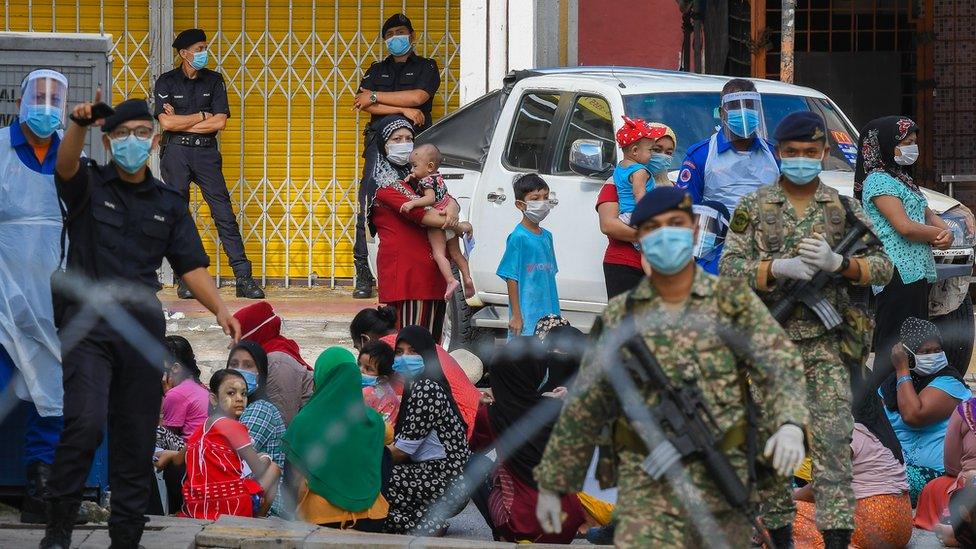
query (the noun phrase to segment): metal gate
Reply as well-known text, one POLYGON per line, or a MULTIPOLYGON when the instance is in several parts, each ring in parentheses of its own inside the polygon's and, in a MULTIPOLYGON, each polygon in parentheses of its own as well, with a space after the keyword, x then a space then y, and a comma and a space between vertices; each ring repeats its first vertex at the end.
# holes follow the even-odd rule
MULTIPOLYGON (((363 124, 369 119, 352 110, 352 101, 365 67, 386 55, 379 31, 386 16, 401 10, 414 22, 417 54, 435 58, 441 70, 441 86, 434 103, 435 120, 458 105, 459 0, 218 0, 102 0, 82 3, 78 0, 6 0, 2 6, 4 31, 95 32, 113 35, 114 99, 150 96, 156 76, 173 67, 172 34, 196 26, 207 30, 213 62, 226 79, 232 115, 220 138, 224 172, 239 219, 247 253, 254 265, 255 275, 291 284, 296 279, 334 285, 337 279, 351 277, 357 182, 361 165, 363 124)), ((194 186, 190 204, 213 265, 212 272, 219 276, 234 276, 221 249, 208 207, 194 186)))

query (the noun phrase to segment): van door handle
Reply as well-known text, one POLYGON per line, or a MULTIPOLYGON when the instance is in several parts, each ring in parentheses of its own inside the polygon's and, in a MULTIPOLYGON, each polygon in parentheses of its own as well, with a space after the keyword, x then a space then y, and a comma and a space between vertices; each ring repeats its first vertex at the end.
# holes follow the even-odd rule
POLYGON ((504 193, 498 192, 489 192, 486 197, 488 201, 496 204, 500 204, 506 201, 508 197, 504 193))

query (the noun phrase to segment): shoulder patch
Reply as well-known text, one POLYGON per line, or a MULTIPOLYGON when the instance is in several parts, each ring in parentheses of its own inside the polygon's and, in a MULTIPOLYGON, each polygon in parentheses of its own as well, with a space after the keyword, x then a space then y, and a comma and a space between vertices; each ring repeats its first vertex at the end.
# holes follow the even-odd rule
POLYGON ((681 170, 678 178, 680 182, 686 185, 690 180, 692 176, 691 172, 689 168, 685 168, 681 170))
POLYGON ((737 233, 742 233, 748 226, 750 222, 750 216, 747 210, 741 206, 736 208, 729 226, 731 230, 737 233))

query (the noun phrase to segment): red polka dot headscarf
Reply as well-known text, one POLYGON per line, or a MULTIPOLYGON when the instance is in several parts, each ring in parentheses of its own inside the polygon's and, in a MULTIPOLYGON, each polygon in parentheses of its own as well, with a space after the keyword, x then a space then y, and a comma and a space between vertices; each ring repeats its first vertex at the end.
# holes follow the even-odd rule
POLYGON ((622 117, 624 121, 623 125, 616 133, 616 141, 621 148, 626 147, 644 138, 656 140, 662 137, 666 134, 666 129, 661 127, 653 127, 640 118, 632 119, 624 115, 622 117))

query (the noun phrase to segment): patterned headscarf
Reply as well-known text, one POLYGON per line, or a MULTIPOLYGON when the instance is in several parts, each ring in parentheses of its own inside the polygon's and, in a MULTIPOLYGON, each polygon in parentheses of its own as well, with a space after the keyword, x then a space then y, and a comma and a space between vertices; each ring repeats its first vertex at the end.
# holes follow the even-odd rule
POLYGON ((937 327, 932 322, 914 317, 909 317, 903 323, 900 330, 900 340, 912 353, 916 353, 925 343, 933 340, 938 341, 940 346, 942 345, 941 335, 937 327))
MULTIPOLYGON (((934 340, 938 342, 941 349, 943 343, 938 327, 930 321, 909 316, 903 323, 900 330, 900 342, 914 354, 926 343, 934 340)), ((951 364, 938 371, 927 375, 920 375, 913 369, 910 373, 915 391, 919 393, 930 383, 938 377, 947 376, 953 377, 965 384, 964 376, 951 364)), ((897 382, 893 371, 884 381, 881 386, 882 396, 886 407, 892 411, 898 411, 897 394, 897 382)))
POLYGON ((653 139, 655 140, 665 135, 664 129, 660 127, 655 128, 640 118, 632 119, 626 116, 622 116, 624 122, 622 126, 616 133, 616 141, 622 149, 644 138, 653 139))
POLYGON ((665 137, 670 137, 674 142, 676 148, 678 143, 676 135, 672 128, 662 123, 656 122, 652 122, 647 125, 654 130, 663 130, 664 132, 658 139, 665 137))
POLYGON ((562 326, 570 326, 569 322, 558 315, 550 314, 543 317, 537 322, 534 333, 540 340, 544 340, 550 331, 554 328, 562 326))
POLYGON ((911 133, 918 133, 919 127, 909 118, 901 116, 889 116, 872 120, 860 132, 859 153, 855 168, 855 182, 854 189, 855 197, 860 201, 862 194, 864 181, 871 173, 882 171, 887 173, 900 181, 913 191, 920 192, 919 187, 905 169, 894 161, 894 148, 911 133))

